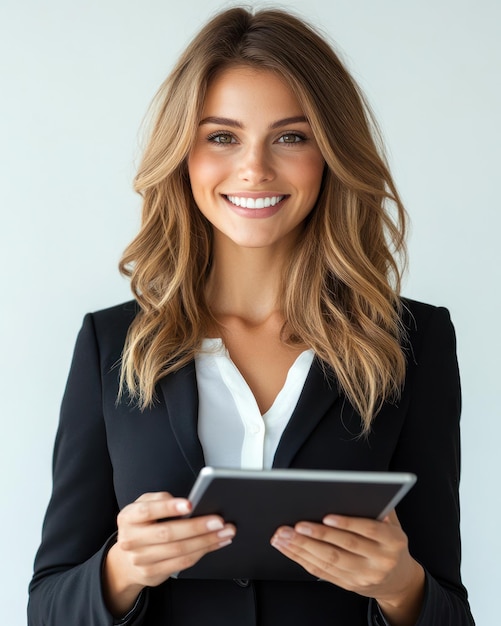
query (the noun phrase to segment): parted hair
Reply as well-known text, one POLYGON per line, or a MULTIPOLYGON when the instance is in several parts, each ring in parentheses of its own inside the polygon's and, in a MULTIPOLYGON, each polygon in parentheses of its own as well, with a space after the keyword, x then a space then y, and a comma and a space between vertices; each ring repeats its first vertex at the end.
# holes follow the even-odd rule
POLYGON ((398 399, 406 368, 400 297, 401 270, 405 267, 405 212, 385 160, 377 127, 362 93, 327 40, 299 18, 280 10, 232 8, 218 14, 195 36, 156 95, 152 108, 151 130, 135 180, 135 189, 143 198, 142 223, 138 234, 126 249, 120 263, 120 271, 131 279, 131 288, 141 308, 129 330, 121 361, 121 392, 144 409, 154 403, 157 380, 189 363, 215 323, 206 299, 205 286, 211 267, 212 227, 195 205, 187 171, 187 158, 194 143, 208 85, 218 73, 230 67, 246 66, 275 72, 291 88, 300 103, 325 160, 325 169, 319 196, 284 271, 280 299, 284 321, 282 340, 291 344, 300 342, 312 348, 361 417, 361 430, 366 433, 383 402, 398 399))

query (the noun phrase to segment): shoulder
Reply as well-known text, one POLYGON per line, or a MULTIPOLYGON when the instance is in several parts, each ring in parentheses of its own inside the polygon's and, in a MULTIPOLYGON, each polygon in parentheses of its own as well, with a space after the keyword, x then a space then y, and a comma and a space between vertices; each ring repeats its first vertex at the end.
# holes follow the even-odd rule
POLYGON ((445 318, 449 319, 449 314, 448 309, 443 306, 439 306, 414 300, 409 298, 405 297, 401 298, 402 306, 402 317, 405 324, 411 326, 417 326, 429 323, 434 317, 445 318))
POLYGON ((128 330, 128 328, 136 316, 140 309, 138 304, 134 299, 126 302, 107 308, 93 312, 89 314, 92 318, 97 328, 105 330, 120 329, 128 330))
POLYGON ((455 353, 456 347, 456 337, 449 311, 446 307, 433 305, 402 297, 402 310, 401 317, 405 332, 407 347, 410 347, 415 357, 423 351, 455 353))
POLYGON ((84 319, 81 334, 89 339, 92 336, 102 360, 106 363, 114 363, 120 358, 130 325, 140 310, 138 303, 134 299, 114 306, 87 314, 84 319))
POLYGON ((401 318, 404 326, 408 333, 420 335, 430 327, 438 326, 443 328, 452 326, 449 311, 446 307, 433 305, 407 298, 401 298, 402 307, 401 318))

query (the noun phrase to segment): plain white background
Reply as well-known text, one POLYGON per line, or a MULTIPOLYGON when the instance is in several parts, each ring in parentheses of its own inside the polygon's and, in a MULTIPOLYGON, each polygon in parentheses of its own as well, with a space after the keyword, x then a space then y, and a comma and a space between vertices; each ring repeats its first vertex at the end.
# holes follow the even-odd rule
MULTIPOLYGON (((11 626, 25 625, 26 591, 50 489, 50 464, 58 411, 76 335, 84 313, 129 299, 128 286, 115 269, 122 250, 132 237, 139 223, 139 200, 130 189, 138 154, 138 130, 148 103, 189 38, 221 3, 204 0, 176 3, 165 0, 90 0, 76 4, 62 0, 2 0, 0 7, 0 175, 1 219, 0 246, 2 281, 0 381, 2 388, 0 455, 1 511, 0 517, 2 622, 11 626)), ((293 8, 329 34, 366 92, 383 128, 395 177, 411 216, 410 269, 403 293, 414 298, 448 306, 456 326, 464 395, 462 504, 463 574, 479 626, 496 624, 500 574, 499 494, 501 422, 499 395, 500 226, 499 163, 501 94, 499 81, 501 4, 496 0, 299 0, 281 5, 293 8)), ((422 510, 420 516, 433 516, 434 510, 422 510)))

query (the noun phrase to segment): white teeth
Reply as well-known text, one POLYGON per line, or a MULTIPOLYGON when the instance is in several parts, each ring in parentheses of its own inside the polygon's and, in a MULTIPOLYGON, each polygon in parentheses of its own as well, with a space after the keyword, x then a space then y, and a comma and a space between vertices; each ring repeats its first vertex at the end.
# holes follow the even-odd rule
POLYGON ((275 206, 279 202, 284 199, 285 196, 281 195, 282 196, 274 196, 258 198, 255 199, 253 198, 234 196, 226 196, 229 201, 233 204, 237 206, 249 209, 260 209, 271 206, 275 206))

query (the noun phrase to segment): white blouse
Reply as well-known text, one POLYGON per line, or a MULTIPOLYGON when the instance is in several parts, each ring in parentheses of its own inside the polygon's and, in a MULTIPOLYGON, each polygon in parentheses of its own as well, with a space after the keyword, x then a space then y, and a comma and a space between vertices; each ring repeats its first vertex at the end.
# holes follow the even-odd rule
POLYGON ((199 396, 198 435, 203 449, 206 465, 217 467, 256 469, 268 469, 272 467, 274 455, 284 430, 298 401, 314 357, 314 352, 310 349, 302 352, 290 368, 284 385, 269 410, 262 415, 252 392, 242 375, 230 358, 222 339, 204 339, 200 352, 195 357, 196 376, 199 396))

